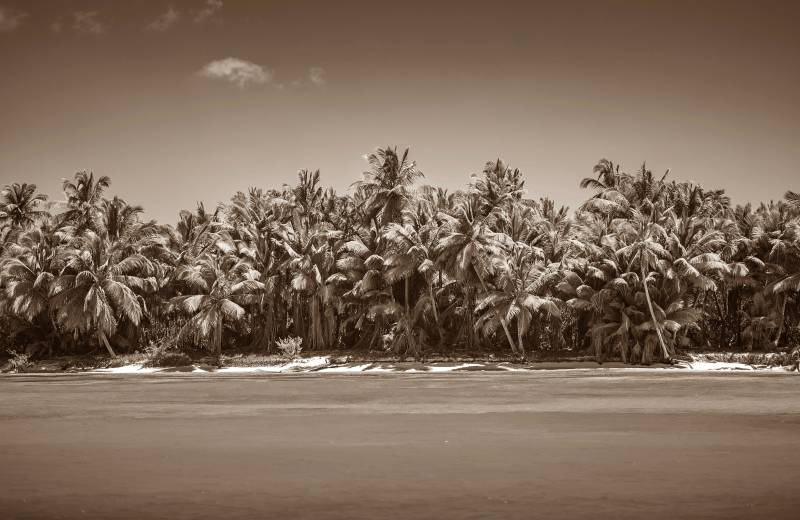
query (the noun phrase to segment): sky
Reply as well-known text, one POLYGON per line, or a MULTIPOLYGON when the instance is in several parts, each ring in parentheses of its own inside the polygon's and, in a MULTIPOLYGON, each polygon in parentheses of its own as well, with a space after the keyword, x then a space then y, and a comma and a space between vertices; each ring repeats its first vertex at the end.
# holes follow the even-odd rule
POLYGON ((524 172, 529 198, 548 196, 573 208, 589 195, 577 185, 599 159, 607 157, 632 172, 644 161, 656 173, 671 168, 671 179, 695 181, 709 188, 724 187, 735 203, 779 199, 787 189, 800 190, 800 1, 674 1, 480 1, 248 1, 220 0, 42 1, 0 0, 0 183, 31 182, 59 201, 61 180, 82 169, 112 177, 111 193, 145 207, 147 217, 174 223, 179 209, 228 200, 234 192, 253 186, 268 188, 295 182, 298 169, 320 169, 323 183, 345 193, 366 168, 364 155, 385 146, 409 147, 428 183, 454 190, 466 186, 470 175, 498 156, 524 172))

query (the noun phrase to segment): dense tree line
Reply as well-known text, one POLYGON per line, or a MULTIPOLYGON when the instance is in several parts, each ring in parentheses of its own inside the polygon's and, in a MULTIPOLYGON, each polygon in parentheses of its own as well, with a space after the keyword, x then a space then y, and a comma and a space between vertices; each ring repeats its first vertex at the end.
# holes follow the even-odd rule
POLYGON ((42 355, 107 350, 110 355, 152 344, 220 351, 231 348, 271 351, 279 338, 301 336, 305 350, 384 349, 419 358, 429 352, 500 352, 520 357, 586 354, 641 364, 673 357, 678 350, 790 349, 798 345, 798 291, 800 287, 800 195, 789 191, 779 203, 733 206, 724 192, 655 175, 644 165, 632 174, 604 158, 594 168, 594 175, 581 181, 589 199, 572 213, 548 199, 526 199, 523 174, 500 160, 488 162, 463 191, 452 192, 420 184, 423 175, 407 151, 384 148, 367 157, 369 168, 345 196, 321 186, 319 171, 300 171, 296 185, 266 190, 254 187, 209 211, 203 206, 181 211, 176 226, 141 220, 143 209, 117 197, 106 198, 111 180, 81 171, 63 182, 64 201, 51 202, 32 184, 9 184, 0 195, 0 332, 6 348, 26 348, 42 355))

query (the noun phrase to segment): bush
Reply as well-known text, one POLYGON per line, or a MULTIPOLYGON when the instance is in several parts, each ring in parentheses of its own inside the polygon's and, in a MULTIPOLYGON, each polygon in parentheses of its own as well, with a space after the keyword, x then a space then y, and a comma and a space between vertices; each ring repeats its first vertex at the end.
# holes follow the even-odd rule
POLYGON ((19 353, 15 350, 10 350, 10 349, 6 351, 11 357, 9 360, 10 370, 17 373, 24 372, 32 366, 29 359, 28 355, 24 353, 19 353))
POLYGON ((187 366, 192 364, 192 359, 186 353, 172 349, 166 346, 153 346, 146 349, 146 354, 148 359, 144 362, 143 366, 150 367, 172 367, 187 366))
POLYGON ((184 321, 178 317, 171 317, 161 317, 152 319, 142 330, 142 334, 140 338, 140 345, 165 346, 168 348, 177 348, 177 340, 179 333, 184 321))
POLYGON ((302 338, 298 337, 288 337, 276 341, 277 348, 284 358, 293 359, 299 356, 302 349, 302 338))

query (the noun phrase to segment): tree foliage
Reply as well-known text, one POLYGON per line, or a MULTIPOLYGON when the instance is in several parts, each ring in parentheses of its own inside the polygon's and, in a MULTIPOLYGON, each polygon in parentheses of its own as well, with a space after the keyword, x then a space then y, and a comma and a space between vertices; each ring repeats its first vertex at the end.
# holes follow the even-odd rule
POLYGON ((151 330, 175 324, 174 343, 187 348, 206 348, 218 354, 225 348, 274 349, 281 338, 297 337, 307 351, 342 349, 387 349, 401 356, 423 357, 430 352, 475 351, 506 352, 518 357, 584 354, 642 364, 667 359, 686 349, 785 349, 797 347, 800 312, 800 195, 789 190, 782 201, 733 206, 724 191, 670 179, 669 173, 655 174, 644 164, 633 173, 604 158, 581 183, 589 198, 572 212, 547 198, 534 199, 526 192, 524 174, 499 159, 488 161, 461 192, 418 184, 424 177, 409 151, 386 147, 366 156, 368 169, 345 196, 323 186, 319 170, 300 170, 296 184, 276 189, 252 188, 209 210, 200 203, 194 211, 181 210, 174 225, 143 220, 144 208, 107 195, 111 179, 81 171, 63 182, 64 202, 50 202, 30 183, 10 183, 0 193, 0 225, 3 241, 0 256, 0 321, 7 330, 9 347, 45 344, 48 352, 116 351, 138 349, 151 330))

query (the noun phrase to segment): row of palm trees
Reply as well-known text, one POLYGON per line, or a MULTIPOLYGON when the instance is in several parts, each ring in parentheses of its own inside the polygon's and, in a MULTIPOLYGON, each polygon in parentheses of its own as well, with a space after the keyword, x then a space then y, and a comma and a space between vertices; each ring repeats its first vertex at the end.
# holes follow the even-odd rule
POLYGON ((0 194, 0 324, 7 347, 26 347, 44 354, 105 350, 111 355, 155 343, 183 349, 206 348, 217 354, 228 348, 271 351, 278 339, 301 336, 305 350, 383 349, 418 358, 433 352, 502 352, 518 358, 584 354, 636 364, 670 359, 683 349, 787 349, 798 345, 800 270, 800 195, 788 191, 783 201, 734 207, 724 192, 656 176, 643 164, 634 174, 603 158, 580 186, 590 191, 589 199, 572 213, 548 199, 527 199, 522 173, 498 159, 487 163, 463 191, 451 192, 418 183, 424 176, 406 150, 387 147, 368 156, 368 169, 345 196, 321 186, 319 171, 300 170, 295 186, 236 193, 227 204, 181 212, 176 226, 141 219, 143 208, 106 195, 112 181, 83 171, 63 183, 64 201, 50 202, 31 184, 9 184, 0 194))

